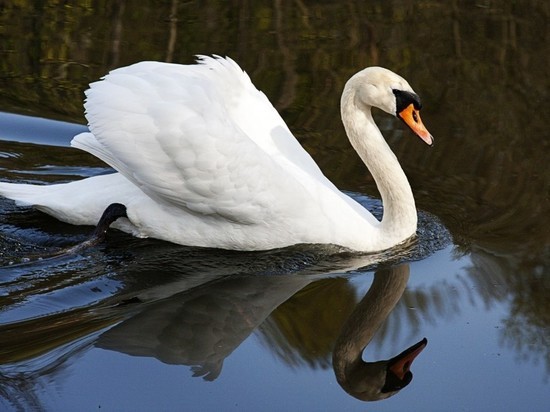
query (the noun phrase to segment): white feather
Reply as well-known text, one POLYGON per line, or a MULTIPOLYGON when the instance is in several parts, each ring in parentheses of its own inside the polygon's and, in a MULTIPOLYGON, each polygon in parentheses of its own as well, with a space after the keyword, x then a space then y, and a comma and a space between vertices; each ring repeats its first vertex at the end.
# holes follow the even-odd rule
MULTIPOLYGON (((399 233, 383 227, 370 213, 340 191, 325 177, 312 159, 302 148, 264 94, 256 89, 248 77, 234 61, 228 58, 199 56, 197 64, 188 66, 155 62, 143 62, 112 71, 100 81, 91 84, 86 93, 85 110, 91 132, 76 135, 71 144, 98 157, 118 171, 114 175, 95 177, 63 185, 41 186, 0 183, 0 194, 36 207, 62 220, 77 224, 95 224, 105 207, 114 202, 126 204, 129 219, 117 224, 119 228, 140 236, 148 236, 188 245, 254 250, 276 248, 298 243, 332 243, 358 250, 380 250, 399 242, 414 233, 416 220, 399 233)), ((384 166, 393 174, 396 165, 384 166)))

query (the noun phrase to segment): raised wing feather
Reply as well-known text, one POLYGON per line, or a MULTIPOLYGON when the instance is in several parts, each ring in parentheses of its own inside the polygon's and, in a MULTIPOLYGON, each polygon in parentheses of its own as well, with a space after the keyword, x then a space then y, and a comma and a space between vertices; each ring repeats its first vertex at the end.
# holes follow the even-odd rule
POLYGON ((238 222, 249 223, 272 218, 275 214, 303 207, 310 179, 331 186, 310 157, 299 145, 267 98, 253 86, 246 74, 230 59, 201 57, 198 65, 186 66, 153 62, 144 62, 113 71, 100 82, 93 83, 87 92, 86 113, 91 132, 77 136, 72 145, 88 151, 101 158, 123 174, 152 198, 199 214, 214 215, 238 222))

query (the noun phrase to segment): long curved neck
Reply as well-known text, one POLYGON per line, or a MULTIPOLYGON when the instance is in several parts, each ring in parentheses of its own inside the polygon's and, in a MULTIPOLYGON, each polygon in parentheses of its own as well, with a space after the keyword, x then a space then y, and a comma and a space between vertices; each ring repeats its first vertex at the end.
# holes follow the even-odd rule
POLYGON ((371 111, 371 107, 359 102, 353 89, 347 87, 342 96, 341 107, 342 120, 350 142, 369 170, 375 181, 383 201, 384 211, 380 229, 382 233, 380 238, 388 241, 388 247, 405 240, 415 233, 417 224, 417 214, 414 199, 410 185, 396 157, 389 147, 375 123, 371 111))
MULTIPOLYGON (((372 386, 375 390, 381 383, 378 378, 386 362, 364 362, 361 357, 364 350, 400 299, 406 287, 409 277, 409 265, 402 265, 394 267, 377 270, 372 284, 367 293, 358 304, 344 325, 335 345, 333 353, 333 368, 338 381, 343 388, 355 397, 357 390, 363 391, 372 386)), ((367 391, 362 393, 367 396, 367 391)), ((376 389, 373 393, 379 393, 376 389)))
POLYGON ((361 359, 362 352, 372 339, 374 335, 396 305, 405 290, 409 277, 409 265, 402 265, 386 269, 380 269, 376 271, 373 282, 367 293, 358 304, 344 325, 336 343, 334 354, 349 364, 361 359))

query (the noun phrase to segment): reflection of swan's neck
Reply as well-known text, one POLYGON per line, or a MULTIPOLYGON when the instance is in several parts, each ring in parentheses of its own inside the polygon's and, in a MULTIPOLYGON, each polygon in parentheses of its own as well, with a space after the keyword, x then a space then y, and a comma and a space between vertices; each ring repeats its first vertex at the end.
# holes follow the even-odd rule
POLYGON ((417 216, 414 198, 409 182, 396 157, 389 147, 372 117, 371 107, 358 102, 353 88, 346 88, 342 96, 341 109, 342 120, 351 143, 369 170, 373 177, 382 198, 384 209, 381 238, 388 240, 391 246, 415 233, 417 224, 417 216))
POLYGON ((385 270, 377 270, 373 282, 368 292, 358 304, 345 324, 336 342, 333 354, 333 367, 338 381, 345 390, 354 396, 361 396, 358 391, 367 391, 372 388, 367 388, 369 381, 373 381, 372 391, 378 392, 385 379, 384 361, 369 363, 365 363, 362 359, 362 352, 371 340, 378 329, 398 302, 404 291, 409 277, 409 265, 405 265, 385 270))

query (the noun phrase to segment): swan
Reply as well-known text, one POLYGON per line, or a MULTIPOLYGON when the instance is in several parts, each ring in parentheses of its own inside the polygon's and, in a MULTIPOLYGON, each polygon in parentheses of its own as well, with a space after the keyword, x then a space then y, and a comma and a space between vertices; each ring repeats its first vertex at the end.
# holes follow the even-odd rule
POLYGON ((147 61, 114 70, 86 90, 85 112, 90 132, 75 135, 70 146, 87 151, 113 167, 117 172, 63 184, 37 185, 0 182, 0 195, 15 200, 17 204, 31 206, 65 222, 82 225, 95 225, 112 204, 117 206, 117 213, 110 213, 106 224, 140 237, 150 237, 184 245, 239 250, 266 250, 297 244, 333 244, 357 251, 371 252, 389 249, 416 234, 417 216, 412 190, 404 173, 373 119, 370 108, 376 107, 401 119, 429 146, 434 140, 420 119, 421 101, 406 80, 389 70, 379 67, 369 67, 352 76, 345 85, 341 99, 341 118, 350 141, 376 181, 384 206, 383 219, 379 221, 358 203, 337 189, 323 174, 315 162, 300 145, 267 97, 253 85, 248 75, 231 58, 216 56, 197 56, 197 64, 187 65, 147 61))
POLYGON ((413 361, 423 350, 427 344, 426 338, 413 345, 391 359, 372 362, 363 362, 362 355, 364 350, 400 299, 406 287, 409 277, 409 265, 404 265, 378 269, 375 273, 373 283, 366 294, 356 307, 344 325, 333 350, 333 369, 338 382, 346 392, 358 399, 366 401, 375 401, 385 399, 394 395, 410 383, 413 376, 410 370, 413 361))

